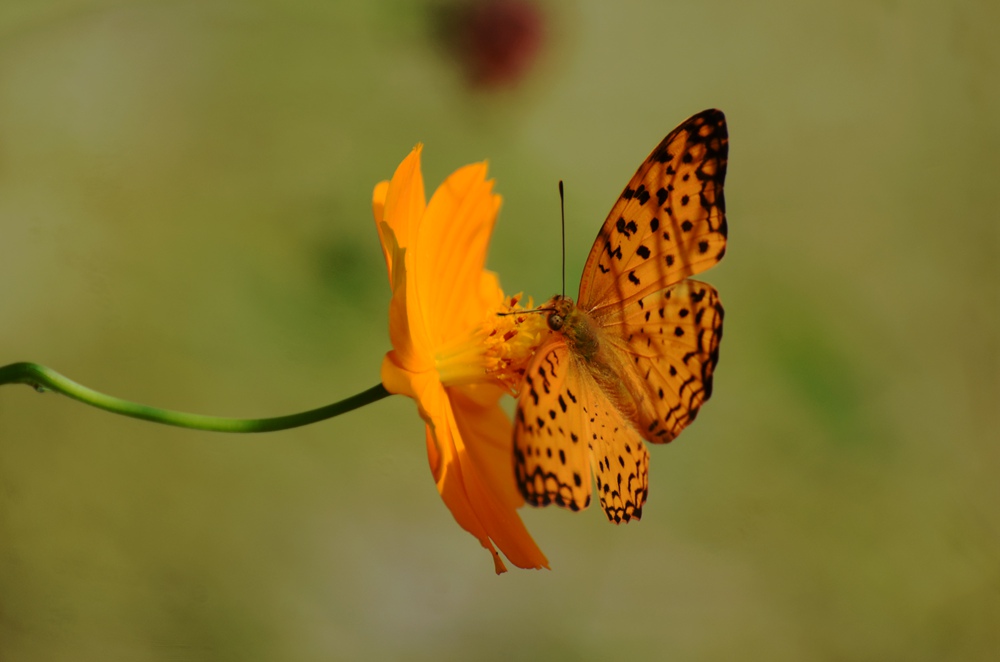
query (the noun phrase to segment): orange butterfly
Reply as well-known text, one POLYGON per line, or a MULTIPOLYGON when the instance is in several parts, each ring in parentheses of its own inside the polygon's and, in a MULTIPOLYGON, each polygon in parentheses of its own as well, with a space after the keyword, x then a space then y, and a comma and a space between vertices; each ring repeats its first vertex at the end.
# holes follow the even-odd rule
POLYGON ((722 330, 723 310, 713 286, 686 278, 715 265, 725 254, 727 231, 723 190, 728 154, 728 136, 724 113, 713 109, 696 114, 675 128, 645 160, 612 208, 592 248, 584 268, 577 303, 558 295, 544 305, 552 334, 531 361, 518 401, 514 437, 516 480, 526 501, 537 506, 555 504, 577 511, 590 505, 592 470, 602 506, 610 521, 621 522, 639 518, 648 492, 648 453, 642 439, 655 443, 671 442, 695 417, 701 405, 710 397, 722 330))

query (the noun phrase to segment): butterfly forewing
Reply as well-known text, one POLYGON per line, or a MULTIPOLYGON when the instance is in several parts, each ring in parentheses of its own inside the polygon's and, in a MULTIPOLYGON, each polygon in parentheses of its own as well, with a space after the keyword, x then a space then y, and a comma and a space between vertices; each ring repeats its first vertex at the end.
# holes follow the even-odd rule
POLYGON ((628 184, 606 219, 585 264, 577 303, 582 310, 590 311, 627 305, 644 296, 705 270, 719 261, 725 252, 727 230, 723 189, 728 157, 728 134, 724 114, 718 110, 706 110, 688 119, 671 132, 650 154, 628 184))
POLYGON ((630 366, 626 376, 629 390, 636 396, 639 433, 648 441, 659 443, 671 441, 695 418, 700 407, 711 395, 714 369, 718 361, 724 312, 715 289, 711 285, 693 280, 686 280, 669 288, 650 294, 599 320, 612 342, 628 357, 625 363, 630 366))
POLYGON ((537 506, 556 504, 576 511, 588 507, 591 495, 591 481, 586 433, 588 426, 584 417, 583 386, 579 369, 573 366, 569 348, 559 336, 542 347, 534 357, 525 375, 516 411, 514 437, 515 475, 520 491, 528 503, 537 506))

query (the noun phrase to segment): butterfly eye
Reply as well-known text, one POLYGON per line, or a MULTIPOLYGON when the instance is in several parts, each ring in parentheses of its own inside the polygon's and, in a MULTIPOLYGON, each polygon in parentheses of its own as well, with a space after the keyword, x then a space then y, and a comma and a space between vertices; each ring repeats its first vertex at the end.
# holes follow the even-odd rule
POLYGON ((551 330, 555 331, 559 331, 562 327, 564 323, 564 317, 557 313, 553 313, 549 315, 547 322, 551 330))

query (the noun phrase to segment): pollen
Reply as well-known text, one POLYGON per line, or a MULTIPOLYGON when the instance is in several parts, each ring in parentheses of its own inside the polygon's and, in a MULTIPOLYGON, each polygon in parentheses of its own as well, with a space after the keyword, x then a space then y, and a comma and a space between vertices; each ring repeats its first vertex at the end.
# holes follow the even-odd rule
MULTIPOLYGON (((487 373, 502 383, 512 395, 516 395, 520 384, 530 361, 538 349, 551 333, 544 313, 512 314, 525 310, 520 304, 522 293, 510 298, 510 305, 504 306, 493 315, 493 322, 498 333, 488 337, 486 354, 487 358, 487 373)), ((533 303, 529 297, 528 309, 533 308, 533 303)))

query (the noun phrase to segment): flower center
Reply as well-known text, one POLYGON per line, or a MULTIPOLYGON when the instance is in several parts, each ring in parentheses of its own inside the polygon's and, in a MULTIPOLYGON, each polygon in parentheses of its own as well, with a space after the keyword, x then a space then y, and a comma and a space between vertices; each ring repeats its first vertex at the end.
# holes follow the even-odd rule
POLYGON ((544 313, 525 313, 520 304, 521 294, 510 297, 505 297, 503 303, 490 313, 482 324, 467 335, 439 349, 435 354, 435 365, 442 383, 446 386, 454 386, 486 382, 498 382, 512 394, 516 395, 530 359, 551 333, 544 313))

